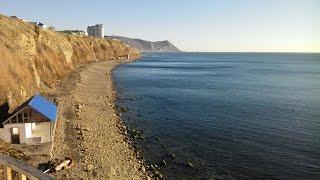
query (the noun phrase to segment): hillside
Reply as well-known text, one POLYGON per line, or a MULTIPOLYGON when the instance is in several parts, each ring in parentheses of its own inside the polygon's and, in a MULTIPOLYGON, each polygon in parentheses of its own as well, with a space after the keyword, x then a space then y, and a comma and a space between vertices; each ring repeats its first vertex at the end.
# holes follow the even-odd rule
POLYGON ((54 87, 56 82, 66 76, 72 70, 80 66, 94 61, 116 59, 120 56, 130 54, 130 57, 139 57, 139 52, 135 49, 131 48, 122 42, 118 41, 100 39, 91 37, 69 35, 44 29, 38 27, 19 20, 0 15, 0 52, 1 56, 0 63, 0 105, 8 101, 11 110, 35 93, 50 88, 54 87))
POLYGON ((122 41, 130 46, 140 50, 140 51, 145 52, 179 52, 182 50, 180 50, 167 40, 163 41, 159 41, 153 42, 140 39, 135 39, 119 36, 107 36, 108 39, 118 39, 122 41))

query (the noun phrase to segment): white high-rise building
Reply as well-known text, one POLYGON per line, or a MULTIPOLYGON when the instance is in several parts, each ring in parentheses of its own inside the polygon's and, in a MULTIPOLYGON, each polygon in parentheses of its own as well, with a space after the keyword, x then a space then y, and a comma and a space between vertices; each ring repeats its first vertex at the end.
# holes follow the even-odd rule
POLYGON ((93 26, 88 26, 87 28, 87 32, 89 36, 93 36, 97 37, 104 38, 104 29, 102 24, 98 24, 93 26))

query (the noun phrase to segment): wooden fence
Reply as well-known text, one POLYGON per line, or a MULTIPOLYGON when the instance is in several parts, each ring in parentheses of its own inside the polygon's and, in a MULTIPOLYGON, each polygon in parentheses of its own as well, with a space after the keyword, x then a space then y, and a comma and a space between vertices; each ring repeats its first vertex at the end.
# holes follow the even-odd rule
MULTIPOLYGON (((2 166, 3 172, 3 177, 7 180, 52 180, 55 179, 45 174, 41 171, 20 161, 6 155, 0 154, 0 166, 2 166)), ((0 177, 1 179, 1 174, 0 177)))

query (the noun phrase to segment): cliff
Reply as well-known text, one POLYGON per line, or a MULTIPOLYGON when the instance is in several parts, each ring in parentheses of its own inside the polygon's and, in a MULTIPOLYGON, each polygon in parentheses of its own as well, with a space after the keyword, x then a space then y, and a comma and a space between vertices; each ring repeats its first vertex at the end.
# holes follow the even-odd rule
POLYGON ((128 54, 133 58, 140 56, 138 50, 134 49, 119 41, 108 40, 100 39, 92 37, 69 35, 40 28, 17 19, 7 17, 0 14, 0 94, 0 105, 8 101, 11 110, 35 93, 50 88, 54 87, 55 83, 63 78, 72 70, 80 66, 94 61, 118 59, 119 56, 124 56, 128 54))
POLYGON ((140 39, 135 39, 119 36, 107 36, 108 39, 117 39, 122 41, 132 47, 144 52, 178 52, 182 51, 180 50, 167 40, 163 41, 159 41, 153 42, 140 39))

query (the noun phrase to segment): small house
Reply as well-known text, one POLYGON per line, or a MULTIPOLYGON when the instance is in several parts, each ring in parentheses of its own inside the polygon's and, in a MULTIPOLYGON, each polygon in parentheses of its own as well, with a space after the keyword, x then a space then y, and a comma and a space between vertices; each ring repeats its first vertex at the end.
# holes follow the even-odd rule
POLYGON ((39 21, 38 26, 44 29, 47 29, 48 27, 48 26, 40 22, 39 21))
POLYGON ((48 28, 48 26, 40 22, 29 22, 29 23, 37 26, 41 28, 46 29, 48 28))
POLYGON ((10 16, 11 18, 20 20, 25 22, 27 21, 22 18, 18 16, 10 16))
POLYGON ((38 145, 44 143, 52 143, 53 139, 57 116, 57 106, 40 95, 39 94, 30 98, 11 113, 12 115, 2 123, 3 127, 0 131, 0 138, 4 140, 5 142, 15 144, 38 145))
POLYGON ((119 56, 118 57, 119 60, 123 60, 130 59, 130 55, 128 53, 127 55, 123 55, 119 56))

